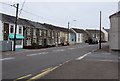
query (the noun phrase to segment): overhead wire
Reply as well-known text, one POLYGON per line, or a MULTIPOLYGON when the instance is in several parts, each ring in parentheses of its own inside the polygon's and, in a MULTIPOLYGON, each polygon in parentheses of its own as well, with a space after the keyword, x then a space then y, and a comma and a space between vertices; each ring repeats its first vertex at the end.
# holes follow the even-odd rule
POLYGON ((19 17, 21 15, 23 8, 25 4, 25 0, 24 1, 21 8, 19 12, 19 17))

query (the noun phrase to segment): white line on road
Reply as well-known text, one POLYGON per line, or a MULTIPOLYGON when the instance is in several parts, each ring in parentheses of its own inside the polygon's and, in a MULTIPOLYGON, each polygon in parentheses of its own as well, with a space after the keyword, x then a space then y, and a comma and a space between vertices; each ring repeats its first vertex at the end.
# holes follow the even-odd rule
POLYGON ((74 48, 67 48, 71 50, 76 49, 74 48))
POLYGON ((65 51, 65 49, 61 49, 57 50, 53 50, 53 52, 58 52, 65 51))
POLYGON ((42 53, 31 54, 25 55, 28 56, 33 56, 37 55, 48 54, 48 52, 40 52, 42 53))
POLYGON ((101 61, 107 61, 112 62, 114 60, 98 60, 101 61))
POLYGON ((90 52, 86 54, 85 54, 82 56, 76 59, 76 60, 80 60, 87 56, 88 55, 92 53, 90 52))
POLYGON ((9 60, 16 59, 12 57, 8 57, 10 58, 6 58, 0 59, 0 61, 9 60))

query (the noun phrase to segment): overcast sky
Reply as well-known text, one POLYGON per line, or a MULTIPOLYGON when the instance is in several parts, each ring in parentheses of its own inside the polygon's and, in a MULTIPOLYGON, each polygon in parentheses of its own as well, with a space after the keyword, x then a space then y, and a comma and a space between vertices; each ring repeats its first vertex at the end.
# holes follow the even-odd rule
MULTIPOLYGON (((84 29, 92 28, 93 29, 98 29, 99 27, 99 12, 102 11, 102 26, 106 28, 110 28, 109 16, 114 13, 118 11, 118 3, 117 1, 113 2, 111 1, 103 2, 105 1, 100 2, 88 1, 90 2, 84 1, 86 2, 81 1, 81 2, 73 0, 72 1, 72 2, 67 0, 66 2, 62 1, 57 2, 53 1, 45 2, 46 0, 44 2, 38 1, 33 2, 32 0, 31 1, 31 3, 29 0, 20 0, 20 9, 22 6, 24 1, 25 1, 25 3, 23 7, 23 12, 22 10, 20 15, 19 13, 19 17, 20 17, 42 23, 47 23, 59 26, 66 27, 67 29, 67 24, 68 20, 70 23, 70 27, 74 27, 84 29)), ((15 8, 8 5, 2 4, 2 10, 0 12, 5 13, 11 15, 15 15, 15 8)), ((18 2, 10 2, 8 1, 4 3, 13 4, 18 2)))

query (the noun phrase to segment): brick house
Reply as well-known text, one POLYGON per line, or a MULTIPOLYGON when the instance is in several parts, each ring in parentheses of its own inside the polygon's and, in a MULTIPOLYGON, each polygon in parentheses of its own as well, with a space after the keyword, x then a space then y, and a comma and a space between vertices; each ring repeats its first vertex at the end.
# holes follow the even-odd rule
MULTIPOLYGON (((86 29, 87 34, 88 32, 88 37, 91 38, 97 38, 99 41, 100 37, 100 31, 99 30, 91 29, 86 29)), ((101 40, 104 41, 105 39, 104 38, 104 34, 101 30, 101 40)))

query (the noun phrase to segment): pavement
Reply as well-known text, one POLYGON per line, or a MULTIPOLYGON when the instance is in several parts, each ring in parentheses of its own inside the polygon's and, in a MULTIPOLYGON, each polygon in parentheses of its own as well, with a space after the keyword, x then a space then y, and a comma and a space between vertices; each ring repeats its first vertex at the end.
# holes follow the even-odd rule
POLYGON ((43 80, 44 81, 45 79, 49 81, 49 80, 53 79, 54 80, 58 80, 60 79, 62 81, 62 79, 69 80, 73 80, 73 81, 77 79, 80 81, 88 80, 91 81, 118 81, 120 76, 119 75, 119 66, 120 68, 119 64, 118 57, 120 53, 120 52, 110 52, 109 48, 110 47, 106 46, 101 49, 102 50, 97 50, 93 52, 90 52, 84 55, 79 57, 79 58, 69 61, 59 66, 50 72, 45 75, 41 77, 40 77, 38 81, 41 80, 43 80))

